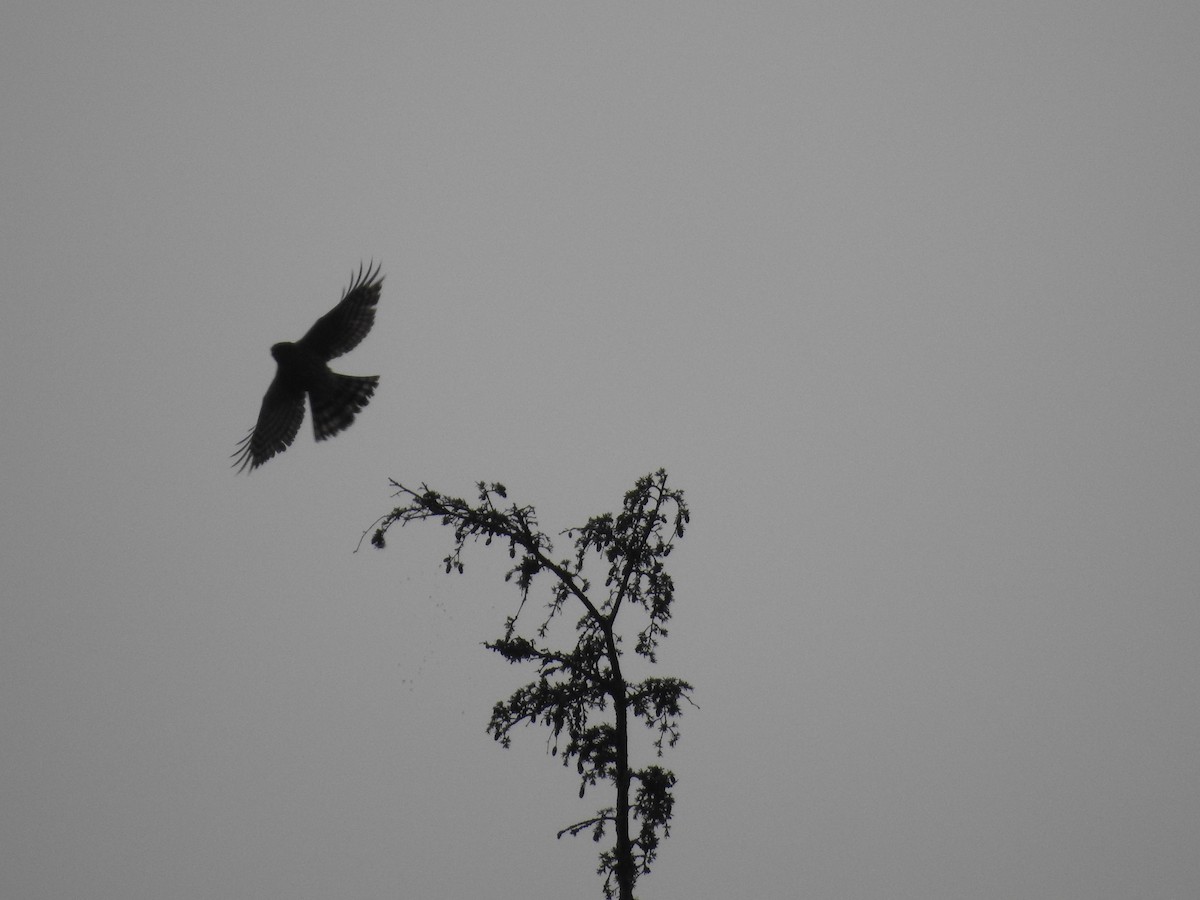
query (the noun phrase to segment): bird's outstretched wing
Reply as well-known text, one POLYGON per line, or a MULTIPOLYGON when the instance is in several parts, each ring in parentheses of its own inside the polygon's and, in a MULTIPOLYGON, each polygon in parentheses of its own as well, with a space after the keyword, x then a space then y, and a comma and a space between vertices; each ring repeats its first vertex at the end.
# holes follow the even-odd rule
POLYGON ((248 467, 251 471, 288 447, 293 441, 303 420, 305 407, 305 392, 292 383, 281 366, 265 394, 256 425, 239 444, 232 457, 236 457, 233 463, 239 474, 248 467))
POLYGON ((297 343, 306 350, 327 361, 349 352, 361 342, 373 326, 383 278, 379 273, 380 266, 376 265, 373 272, 369 263, 365 269, 361 264, 358 275, 344 293, 340 301, 332 310, 321 317, 297 343))

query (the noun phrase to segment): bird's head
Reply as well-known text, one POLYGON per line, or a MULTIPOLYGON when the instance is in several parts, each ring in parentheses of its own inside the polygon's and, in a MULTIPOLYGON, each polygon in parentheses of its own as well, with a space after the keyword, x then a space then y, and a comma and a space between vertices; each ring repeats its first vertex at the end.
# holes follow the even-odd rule
POLYGON ((281 342, 273 345, 270 352, 276 362, 281 363, 292 354, 294 346, 294 342, 281 342))

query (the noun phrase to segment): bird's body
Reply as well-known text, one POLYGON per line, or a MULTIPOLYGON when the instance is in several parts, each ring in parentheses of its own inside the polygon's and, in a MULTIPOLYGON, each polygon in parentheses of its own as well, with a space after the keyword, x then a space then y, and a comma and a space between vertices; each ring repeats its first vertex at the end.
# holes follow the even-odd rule
POLYGON ((277 364, 277 372, 263 399, 257 423, 233 454, 238 471, 252 470, 287 448, 293 442, 303 418, 306 395, 312 408, 314 435, 319 442, 349 427, 357 414, 370 400, 378 383, 378 376, 351 376, 333 372, 327 363, 357 346, 372 327, 383 278, 377 266, 373 272, 360 266, 358 277, 331 311, 319 319, 299 341, 276 343, 270 351, 277 364))

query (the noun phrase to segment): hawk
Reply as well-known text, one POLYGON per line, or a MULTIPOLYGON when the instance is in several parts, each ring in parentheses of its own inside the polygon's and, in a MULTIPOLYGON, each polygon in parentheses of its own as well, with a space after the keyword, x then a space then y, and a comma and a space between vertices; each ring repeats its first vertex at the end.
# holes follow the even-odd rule
POLYGON ((251 471, 291 445, 303 420, 306 393, 311 405, 315 439, 320 442, 347 428, 360 410, 367 405, 378 383, 378 376, 351 376, 333 372, 328 365, 329 361, 350 351, 360 343, 373 326, 383 278, 377 265, 373 270, 360 264, 359 272, 336 306, 322 317, 296 342, 280 342, 271 347, 271 353, 277 364, 277 371, 263 399, 256 425, 238 445, 233 464, 241 474, 248 466, 251 471))

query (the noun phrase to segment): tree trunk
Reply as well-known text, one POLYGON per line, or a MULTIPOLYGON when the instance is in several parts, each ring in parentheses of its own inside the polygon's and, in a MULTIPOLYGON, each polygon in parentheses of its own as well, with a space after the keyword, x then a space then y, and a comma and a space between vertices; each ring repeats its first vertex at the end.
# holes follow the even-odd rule
POLYGON ((630 784, 629 765, 628 712, 626 684, 621 673, 614 635, 610 623, 605 630, 606 643, 612 674, 610 693, 614 703, 615 723, 615 746, 616 806, 615 812, 616 858, 616 874, 618 886, 618 900, 634 900, 633 889, 636 878, 630 830, 630 784))

